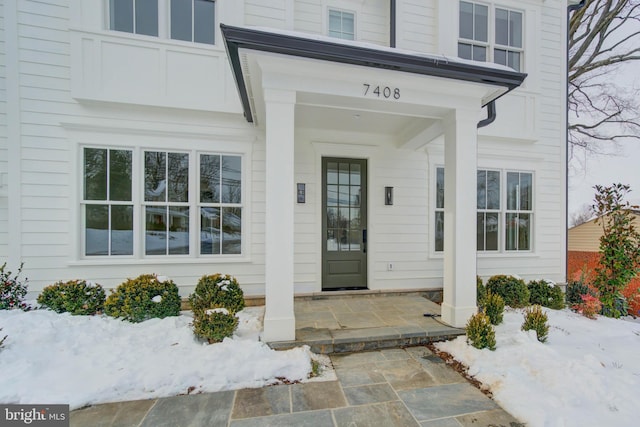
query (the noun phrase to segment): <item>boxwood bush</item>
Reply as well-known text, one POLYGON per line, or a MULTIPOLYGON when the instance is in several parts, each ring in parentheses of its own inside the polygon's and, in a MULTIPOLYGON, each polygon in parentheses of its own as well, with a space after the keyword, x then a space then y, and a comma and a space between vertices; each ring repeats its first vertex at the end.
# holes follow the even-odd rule
POLYGON ((521 328, 523 331, 532 330, 536 332, 538 341, 543 342, 547 340, 549 329, 547 322, 548 320, 547 316, 542 310, 541 305, 534 305, 527 308, 524 313, 525 320, 521 328))
POLYGON ((176 283, 168 279, 161 281, 156 275, 148 274, 143 274, 134 279, 130 279, 119 285, 116 289, 107 299, 105 303, 105 314, 133 322, 140 322, 152 318, 163 318, 169 316, 176 316, 180 314, 181 301, 176 283))
POLYGON ((482 280, 478 275, 477 277, 477 303, 479 310, 480 308, 481 311, 484 306, 486 295, 486 288, 482 280))
POLYGON ((69 281, 59 281, 52 285, 45 287, 36 300, 39 304, 58 313, 68 312, 74 315, 92 315, 102 311, 105 303, 105 290, 98 284, 89 283, 84 280, 71 280, 69 281))
POLYGON ((495 350, 496 346, 495 332, 488 316, 481 312, 472 316, 468 321, 466 327, 467 342, 476 348, 480 349, 487 348, 491 350, 495 350))
POLYGON ((243 292, 235 278, 228 275, 215 274, 202 276, 199 280, 193 293, 189 297, 189 301, 193 311, 196 312, 214 308, 218 308, 222 307, 234 314, 243 309, 245 305, 243 292))
POLYGON ((527 286, 530 292, 530 304, 535 304, 554 309, 560 309, 564 308, 564 295, 561 289, 552 283, 542 280, 530 281, 527 286))
POLYGON ((231 337, 238 325, 238 318, 228 310, 224 308, 215 308, 202 311, 194 312, 194 320, 193 324, 194 330, 194 334, 200 338, 206 340, 210 343, 220 342, 226 337, 231 337))
POLYGON ((505 275, 495 275, 488 279, 486 286, 487 293, 491 293, 499 295, 503 298, 505 305, 516 308, 519 307, 526 307, 529 303, 529 291, 524 281, 513 276, 505 275))
POLYGON ((504 300, 501 296, 496 294, 488 293, 485 300, 484 313, 489 317, 491 324, 496 325, 502 323, 503 319, 503 314, 505 306, 504 300))

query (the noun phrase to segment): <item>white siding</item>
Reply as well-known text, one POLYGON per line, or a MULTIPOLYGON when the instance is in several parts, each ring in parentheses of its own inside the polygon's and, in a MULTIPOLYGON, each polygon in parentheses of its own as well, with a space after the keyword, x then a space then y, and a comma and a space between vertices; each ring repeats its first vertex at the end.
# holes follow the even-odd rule
POLYGON ((287 29, 287 16, 289 12, 294 12, 286 10, 290 2, 289 0, 245 0, 245 21, 246 25, 283 29, 287 29))
POLYGON ((428 53, 441 53, 437 47, 438 43, 438 29, 444 26, 449 30, 457 27, 456 22, 438 22, 437 0, 397 0, 397 47, 404 49, 428 53))
POLYGON ((8 177, 7 161, 8 159, 7 132, 7 101, 6 78, 6 53, 5 12, 5 6, 3 2, 0 6, 0 263, 4 263, 8 255, 8 177))

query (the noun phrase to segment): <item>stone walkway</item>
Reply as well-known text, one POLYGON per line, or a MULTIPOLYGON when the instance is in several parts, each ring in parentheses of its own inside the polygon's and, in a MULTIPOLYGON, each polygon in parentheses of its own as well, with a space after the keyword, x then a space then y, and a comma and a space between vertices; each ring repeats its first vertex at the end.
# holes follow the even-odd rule
POLYGON ((284 426, 298 427, 303 426, 387 427, 402 426, 441 427, 510 427, 523 426, 425 347, 420 346, 401 349, 387 349, 349 354, 334 354, 330 356, 336 371, 337 381, 315 382, 175 397, 98 405, 71 412, 70 423, 71 427, 130 426, 158 427, 199 426, 244 427, 284 426))

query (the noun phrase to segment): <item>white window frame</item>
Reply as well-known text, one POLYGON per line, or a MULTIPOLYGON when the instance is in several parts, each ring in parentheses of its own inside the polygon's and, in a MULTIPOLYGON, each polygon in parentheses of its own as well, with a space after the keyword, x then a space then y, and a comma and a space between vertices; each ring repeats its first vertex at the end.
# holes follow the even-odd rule
POLYGON ((471 0, 458 0, 456 9, 457 13, 457 19, 456 54, 459 55, 459 44, 468 44, 472 46, 481 46, 486 48, 486 62, 495 63, 495 49, 504 50, 508 52, 516 52, 520 54, 520 62, 518 71, 522 72, 525 68, 525 57, 526 15, 525 11, 521 9, 511 7, 503 6, 497 3, 471 0), (480 5, 488 8, 487 21, 487 42, 460 37, 460 3, 463 1, 474 5, 480 5), (521 14, 522 21, 521 33, 522 47, 509 46, 496 43, 496 9, 506 10, 509 13, 517 13, 521 14))
MULTIPOLYGON (((356 11, 341 8, 337 7, 329 6, 326 9, 326 33, 328 36, 336 38, 340 40, 357 40, 357 15, 356 11), (353 33, 353 38, 351 39, 340 37, 330 36, 331 29, 330 24, 330 16, 331 12, 340 12, 341 14, 351 14, 353 17, 353 26, 354 24, 353 33)), ((343 32, 341 27, 340 34, 348 34, 343 32)), ((342 15, 341 16, 341 26, 342 24, 342 15)))
MULTIPOLYGON (((477 250, 478 255, 525 254, 534 252, 535 238, 535 194, 536 190, 535 174, 533 170, 520 169, 516 170, 487 167, 478 167, 476 172, 483 171, 491 171, 500 173, 500 209, 480 209, 476 207, 476 218, 478 213, 498 213, 499 219, 498 242, 498 250, 477 250), (527 174, 531 176, 531 209, 527 210, 519 209, 508 209, 507 200, 507 173, 527 174), (529 249, 507 249, 507 214, 529 214, 529 249)), ((438 211, 444 213, 444 206, 440 207, 437 206, 437 179, 438 169, 444 170, 444 164, 434 164, 432 167, 433 184, 431 187, 433 193, 432 202, 431 217, 433 221, 430 227, 430 233, 433 237, 429 250, 432 255, 436 257, 442 257, 445 250, 437 250, 436 245, 436 219, 438 211)), ((477 207, 477 192, 474 200, 477 207)), ((446 242, 443 241, 443 249, 446 242)))
POLYGON ((246 164, 250 161, 250 155, 244 152, 195 148, 188 150, 182 150, 171 147, 131 146, 115 146, 100 143, 96 144, 78 144, 80 167, 78 171, 80 179, 78 188, 79 240, 79 260, 110 264, 126 262, 138 262, 143 261, 182 262, 189 260, 208 262, 245 262, 249 259, 247 251, 250 247, 250 221, 247 200, 251 176, 246 164), (240 253, 228 254, 200 254, 200 176, 199 159, 201 154, 240 157, 241 190, 240 203, 221 203, 220 207, 235 207, 241 209, 241 234, 240 253), (86 200, 84 196, 84 148, 111 150, 126 150, 132 152, 132 202, 115 202, 86 200), (133 205, 133 255, 86 255, 86 218, 85 209, 86 204, 102 204, 133 205), (188 202, 146 202, 144 195, 144 161, 146 152, 185 153, 189 155, 188 202), (145 243, 146 231, 145 206, 169 206, 178 205, 189 207, 189 254, 146 255, 145 243))
MULTIPOLYGON (((485 227, 483 231, 485 245, 485 249, 477 249, 478 252, 485 253, 497 253, 501 250, 503 223, 501 216, 502 216, 503 199, 502 196, 503 187, 501 171, 497 169, 485 168, 478 168, 476 172, 497 172, 499 175, 499 200, 498 202, 499 206, 497 209, 481 208, 477 207, 477 214, 483 214, 485 218, 485 225, 486 223, 486 214, 497 214, 498 218, 498 226, 497 249, 486 249, 487 232, 485 227)), ((477 200, 477 193, 476 198, 477 200)))
POLYGON ((191 0, 192 8, 192 34, 191 41, 171 38, 171 0, 158 0, 158 36, 141 34, 135 32, 135 11, 134 14, 134 31, 132 32, 111 29, 110 4, 111 0, 105 0, 105 7, 103 8, 105 15, 104 21, 106 30, 139 37, 151 37, 173 42, 178 43, 186 43, 191 45, 195 44, 199 46, 215 46, 219 45, 220 34, 219 31, 219 0, 206 0, 214 3, 214 21, 213 25, 214 31, 214 43, 212 44, 201 42, 193 41, 195 28, 193 24, 194 6, 194 0, 191 0))

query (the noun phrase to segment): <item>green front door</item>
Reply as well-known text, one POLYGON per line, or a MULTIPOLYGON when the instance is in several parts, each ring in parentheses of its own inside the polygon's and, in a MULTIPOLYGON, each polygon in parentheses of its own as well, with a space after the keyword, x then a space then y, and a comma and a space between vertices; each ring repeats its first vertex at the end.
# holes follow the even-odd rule
POLYGON ((367 161, 363 159, 323 158, 322 163, 322 204, 323 214, 322 221, 323 251, 322 274, 322 290, 353 289, 363 289, 367 287, 367 176, 367 161))

